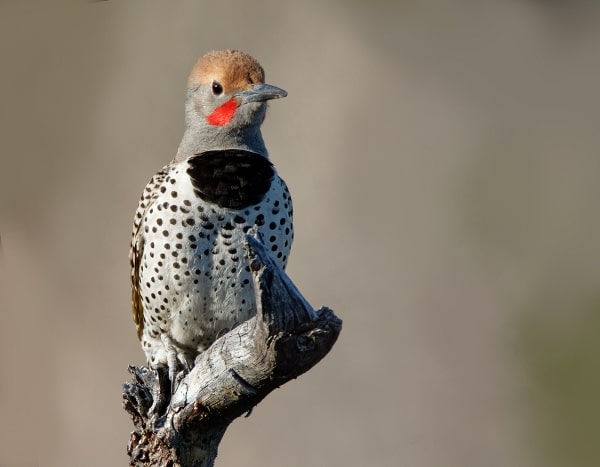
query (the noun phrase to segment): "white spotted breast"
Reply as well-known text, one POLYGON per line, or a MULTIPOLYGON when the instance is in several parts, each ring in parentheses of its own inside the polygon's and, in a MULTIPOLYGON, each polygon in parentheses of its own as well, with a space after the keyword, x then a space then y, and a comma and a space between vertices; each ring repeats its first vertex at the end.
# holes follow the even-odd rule
POLYGON ((167 334, 185 359, 192 361, 198 353, 210 346, 222 331, 248 319, 255 313, 255 297, 249 266, 244 254, 243 240, 247 231, 256 226, 269 251, 282 267, 286 266, 293 238, 292 202, 286 185, 265 157, 247 151, 230 150, 208 152, 168 166, 150 181, 147 198, 140 201, 132 245, 132 278, 134 289, 134 317, 136 313, 136 288, 138 313, 137 321, 142 345, 150 364, 166 363, 166 355, 160 335, 167 334))

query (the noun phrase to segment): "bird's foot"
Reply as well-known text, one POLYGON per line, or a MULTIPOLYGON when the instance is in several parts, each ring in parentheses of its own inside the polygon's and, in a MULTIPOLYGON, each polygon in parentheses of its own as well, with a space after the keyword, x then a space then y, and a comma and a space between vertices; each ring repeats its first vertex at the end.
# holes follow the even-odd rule
POLYGON ((188 361, 183 354, 180 354, 169 336, 165 334, 161 334, 161 339, 165 347, 167 358, 168 375, 170 382, 171 396, 175 393, 180 383, 183 379, 190 371, 192 366, 188 361))

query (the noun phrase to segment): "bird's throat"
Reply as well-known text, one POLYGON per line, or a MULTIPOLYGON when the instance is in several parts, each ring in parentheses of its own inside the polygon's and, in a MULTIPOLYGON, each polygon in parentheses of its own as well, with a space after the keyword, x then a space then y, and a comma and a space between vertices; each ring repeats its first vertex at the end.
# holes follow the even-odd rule
POLYGON ((177 161, 182 161, 202 152, 214 150, 237 149, 254 152, 268 158, 268 154, 260 131, 261 123, 258 117, 243 111, 247 111, 232 98, 220 106, 207 116, 200 115, 192 99, 188 99, 186 106, 186 128, 175 159, 177 161))

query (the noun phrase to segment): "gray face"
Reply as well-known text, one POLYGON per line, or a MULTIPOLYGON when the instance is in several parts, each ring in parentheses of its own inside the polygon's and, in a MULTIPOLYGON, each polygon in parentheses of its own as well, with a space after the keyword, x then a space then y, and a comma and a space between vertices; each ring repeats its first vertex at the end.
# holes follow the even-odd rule
POLYGON ((186 131, 177 155, 177 160, 182 160, 203 151, 221 149, 241 149, 253 152, 268 157, 260 129, 266 113, 268 100, 283 97, 288 94, 283 90, 265 83, 249 84, 243 89, 239 88, 226 92, 218 81, 214 80, 209 84, 205 84, 189 88, 186 101, 186 131))
POLYGON ((241 132, 252 131, 258 131, 265 117, 267 106, 266 101, 252 101, 246 103, 239 93, 222 93, 216 96, 210 86, 203 86, 189 90, 186 108, 186 125, 192 128, 208 137, 222 138, 230 132, 233 136, 241 132))

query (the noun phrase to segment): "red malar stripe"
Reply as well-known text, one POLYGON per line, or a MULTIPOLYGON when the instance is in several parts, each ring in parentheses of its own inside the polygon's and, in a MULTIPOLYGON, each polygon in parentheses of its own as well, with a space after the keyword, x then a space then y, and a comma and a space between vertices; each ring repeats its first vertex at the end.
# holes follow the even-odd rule
POLYGON ((225 125, 230 122, 238 106, 238 104, 235 99, 231 99, 216 109, 206 118, 209 124, 219 126, 225 125))

